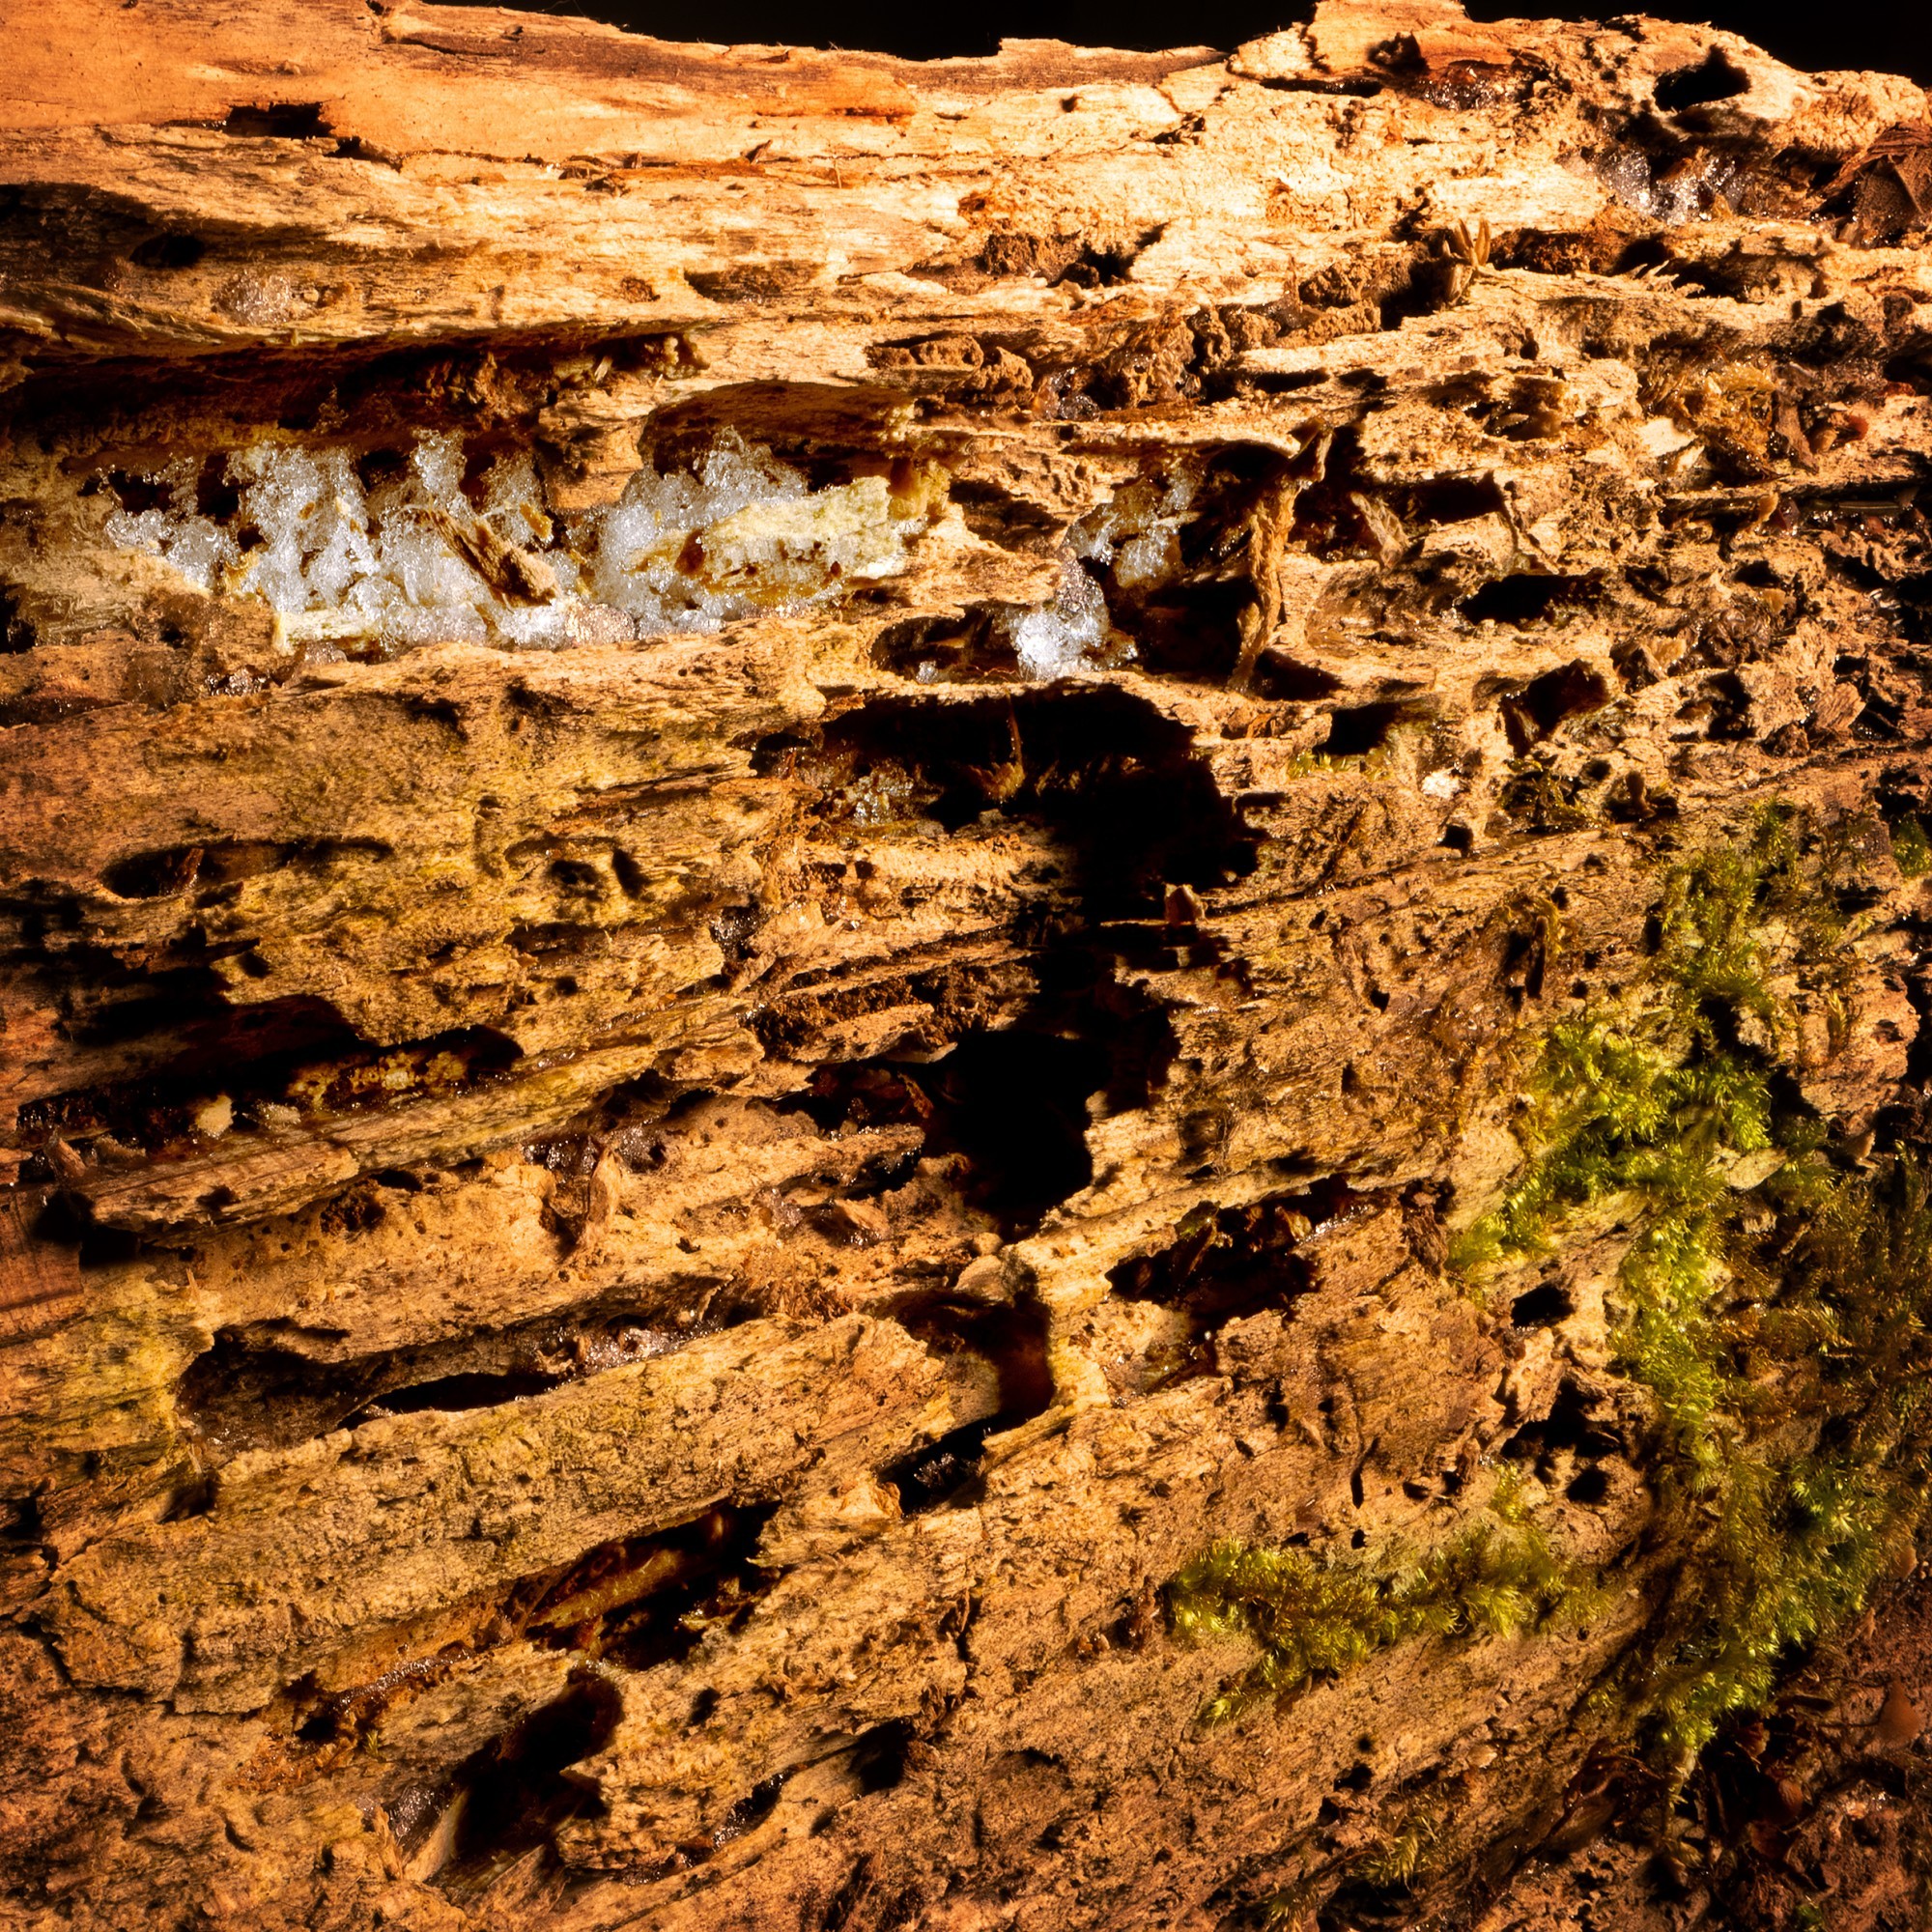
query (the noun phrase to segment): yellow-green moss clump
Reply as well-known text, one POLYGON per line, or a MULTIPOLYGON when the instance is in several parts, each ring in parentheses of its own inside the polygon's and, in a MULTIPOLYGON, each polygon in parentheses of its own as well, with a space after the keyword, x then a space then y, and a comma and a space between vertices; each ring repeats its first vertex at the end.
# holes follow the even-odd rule
POLYGON ((1770 810, 1739 843, 1701 852, 1668 873, 1650 976, 1619 1009, 1559 1022, 1545 1038, 1520 1133, 1532 1157, 1501 1202, 1466 1234, 1452 1258, 1477 1287, 1494 1264, 1551 1245, 1566 1214, 1610 1198, 1641 1226, 1621 1268, 1615 1336, 1617 1366, 1654 1395, 1662 1427, 1663 1498, 1694 1528, 1668 1603, 1628 1685, 1666 1747, 1682 1753, 1701 1745, 1726 1711, 1763 1702, 1781 1659, 1854 1612, 1918 1520, 1928 1469, 1926 1315, 1932 1298, 1932 1217, 1919 1166, 1903 1151, 1860 1166, 1829 1147, 1829 1133, 1783 1075, 1793 1025, 1773 988, 1774 966, 1823 1007, 1834 1037, 1847 1026, 1845 929, 1833 887, 1834 846, 1793 813, 1770 810))
POLYGON ((1318 1678, 1342 1675, 1385 1648, 1422 1636, 1506 1635, 1546 1627, 1573 1598, 1573 1580, 1541 1533, 1532 1526, 1499 1520, 1481 1524, 1435 1550, 1412 1553, 1391 1550, 1316 1557, 1298 1549, 1258 1547, 1233 1541, 1216 1544, 1181 1570, 1168 1588, 1170 1619, 1177 1637, 1191 1644, 1244 1637, 1261 1653, 1243 1675, 1204 1708, 1205 1721, 1222 1721, 1264 1701, 1280 1701, 1318 1678))
MULTIPOLYGON (((1776 988, 1797 985, 1840 1039, 1849 1022, 1847 931, 1834 882, 1842 848, 1798 814, 1772 808, 1737 841, 1694 854, 1666 874, 1649 973, 1617 1007, 1559 1021, 1543 1038, 1520 1132, 1529 1158, 1512 1187, 1460 1240, 1451 1258, 1476 1293, 1498 1266, 1559 1242, 1568 1217, 1604 1203, 1636 1224, 1614 1303, 1616 1366, 1654 1397, 1662 1450, 1654 1479, 1684 1528, 1683 1558, 1662 1610, 1625 1672, 1624 1690, 1665 1752, 1683 1760, 1729 1711, 1762 1704, 1793 1651, 1855 1614, 1877 1577, 1907 1549, 1932 1477, 1932 1200, 1916 1155, 1897 1150, 1860 1159, 1837 1148, 1788 1074, 1794 1017, 1776 988)), ((1168 1587, 1171 1626, 1183 1642, 1245 1637, 1260 1656, 1203 1714, 1214 1721, 1359 1665, 1380 1650, 1413 1638, 1537 1631, 1586 1596, 1578 1580, 1503 1495, 1492 1520, 1432 1551, 1320 1555, 1223 1542, 1187 1565, 1168 1587)))
POLYGON ((1891 823, 1889 829, 1894 858, 1902 876, 1908 879, 1920 878, 1932 869, 1932 838, 1928 838, 1923 819, 1916 813, 1908 813, 1891 823))

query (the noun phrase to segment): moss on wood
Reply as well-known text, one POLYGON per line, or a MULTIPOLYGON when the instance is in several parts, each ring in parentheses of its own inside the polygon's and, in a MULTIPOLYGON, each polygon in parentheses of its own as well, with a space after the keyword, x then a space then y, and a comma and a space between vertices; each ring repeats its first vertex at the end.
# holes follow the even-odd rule
POLYGON ((1221 1722, 1270 1700, 1287 1699, 1318 1678, 1339 1676, 1394 1645, 1422 1637, 1505 1636, 1546 1628, 1577 1601, 1577 1585, 1568 1567, 1536 1526, 1499 1519, 1479 1523, 1440 1547, 1421 1552, 1395 1548, 1328 1557, 1233 1541, 1219 1542, 1187 1565, 1169 1585, 1169 1612, 1174 1631, 1183 1643, 1206 1643, 1246 1637, 1261 1653, 1240 1678, 1203 1707, 1203 1721, 1221 1722))
POLYGON ((1823 1004, 1834 1044, 1847 1026, 1845 946, 1852 935, 1834 885, 1843 839, 1774 806, 1736 841, 1700 850, 1666 872, 1650 972, 1623 1006, 1557 1022, 1544 1038, 1520 1132, 1531 1157, 1500 1202, 1468 1230, 1451 1257, 1476 1288, 1501 1263, 1562 1242, 1565 1216, 1612 1199, 1639 1227, 1619 1271, 1615 1363, 1656 1401, 1666 1497, 1695 1523, 1666 1614, 1628 1671, 1625 1690, 1670 1751, 1694 1750, 1727 1711, 1763 1703, 1783 1660, 1857 1612, 1921 1513, 1927 1470, 1925 1319, 1932 1299, 1932 1219, 1922 1167, 1904 1150, 1860 1165, 1801 1098, 1792 1077, 1795 1025, 1779 977, 1823 1004))

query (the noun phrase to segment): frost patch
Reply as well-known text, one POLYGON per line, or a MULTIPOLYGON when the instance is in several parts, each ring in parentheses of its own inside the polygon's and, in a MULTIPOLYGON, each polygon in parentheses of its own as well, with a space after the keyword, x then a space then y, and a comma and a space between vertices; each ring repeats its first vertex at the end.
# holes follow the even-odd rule
POLYGON ((1074 554, 1100 567, 1110 566, 1114 582, 1122 589, 1132 590, 1169 581, 1181 573, 1180 530, 1193 513, 1202 479, 1198 466, 1185 466, 1164 479, 1144 478, 1125 485, 1072 528, 1070 547, 1074 554))
POLYGON ((614 506, 556 519, 548 513, 536 469, 526 451, 498 456, 476 476, 459 435, 423 435, 404 458, 356 460, 349 451, 260 442, 230 457, 225 471, 237 507, 217 518, 198 508, 199 463, 185 456, 140 479, 163 499, 144 509, 118 508, 105 522, 111 544, 156 556, 201 590, 260 597, 276 611, 288 642, 397 652, 431 642, 470 640, 513 648, 550 649, 716 627, 754 612, 836 597, 846 587, 890 577, 907 568, 908 547, 945 501, 943 479, 934 468, 907 465, 813 491, 804 474, 726 429, 688 470, 637 472, 614 506))
POLYGON ((1102 575, 1121 590, 1133 591, 1169 582, 1182 571, 1179 532, 1193 511, 1200 485, 1198 469, 1185 469, 1164 479, 1142 479, 1126 485, 1069 530, 1065 562, 1054 598, 1043 607, 1008 615, 1000 627, 1023 675, 1048 680, 1085 668, 1117 666, 1135 660, 1135 645, 1111 629, 1102 575))
POLYGON ((1674 161, 1661 167, 1647 154, 1635 146, 1611 147, 1596 163, 1596 173, 1613 196, 1625 206, 1674 228, 1694 220, 1707 220, 1737 197, 1746 170, 1736 158, 1719 154, 1698 155, 1687 163, 1674 161))
POLYGON ((1107 639, 1107 607, 1098 583, 1078 562, 1065 564, 1055 600, 1038 609, 1018 613, 1009 621, 1010 645, 1021 669, 1028 677, 1049 679, 1069 673, 1098 657, 1107 639))

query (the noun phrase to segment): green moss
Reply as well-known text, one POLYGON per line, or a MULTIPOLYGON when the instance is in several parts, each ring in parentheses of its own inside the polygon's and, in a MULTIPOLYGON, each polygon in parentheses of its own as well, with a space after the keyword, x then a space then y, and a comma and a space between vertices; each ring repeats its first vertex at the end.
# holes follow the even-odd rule
POLYGON ((1451 1542, 1427 1552, 1390 1550, 1323 1556, 1230 1541, 1216 1544, 1185 1567, 1168 1587, 1170 1626, 1187 1644, 1244 1638, 1261 1653, 1242 1676, 1203 1709, 1204 1721, 1223 1721, 1265 1701, 1280 1701, 1317 1679, 1343 1676, 1387 1647, 1423 1636, 1506 1635, 1544 1628, 1577 1598, 1575 1579, 1534 1526, 1500 1522, 1479 1524, 1451 1542))
POLYGON ((1419 1804, 1399 1819, 1383 1836, 1350 1858, 1329 1861, 1281 1887, 1259 1905, 1260 1924, 1268 1932, 1313 1932, 1319 1924, 1338 1916, 1346 1923, 1359 1918, 1381 1923, 1392 1907, 1400 1909, 1399 1894, 1411 1890, 1436 1861, 1444 1821, 1438 1811, 1419 1804))
POLYGON ((1547 1036, 1535 1076, 1530 1111, 1518 1130, 1541 1151, 1496 1207, 1458 1240, 1452 1258, 1464 1271, 1546 1247, 1551 1227, 1565 1214, 1611 1194, 1634 1191, 1683 1215, 1720 1195, 1725 1180, 1716 1158, 1727 1150, 1757 1151, 1769 1146, 1770 1102, 1763 1078, 1747 1065, 1675 1058, 1669 1046, 1596 1015, 1559 1022, 1547 1036))
POLYGON ((1498 792, 1498 804, 1506 813, 1532 831, 1549 833, 1577 830, 1593 822, 1594 814, 1581 800, 1581 787, 1577 780, 1561 778, 1545 762, 1534 757, 1516 760, 1498 792))
POLYGON ((1889 826, 1889 835, 1894 859, 1900 872, 1906 879, 1918 879, 1932 870, 1932 838, 1928 838, 1923 820, 1918 815, 1909 813, 1889 826))
POLYGON ((1358 1862, 1350 1876, 1359 1884, 1378 1890, 1407 1889, 1423 1868, 1439 1833, 1436 1819, 1419 1810, 1405 1820, 1399 1828, 1358 1862))
POLYGON ((1269 1896, 1261 1906, 1261 1922, 1265 1932, 1302 1932, 1315 1922, 1315 1914, 1324 1895, 1334 1888, 1332 1878, 1324 1871, 1296 1880, 1269 1896))
POLYGON ((1295 753, 1286 765, 1284 775, 1299 777, 1321 774, 1347 774, 1377 779, 1388 777, 1401 763, 1406 748, 1412 748, 1428 738, 1431 728, 1425 721, 1402 718, 1390 725, 1381 742, 1365 752, 1348 753, 1306 750, 1295 753))
MULTIPOLYGON (((1762 1705, 1792 1651, 1843 1624, 1912 1538, 1932 1474, 1932 1207, 1923 1171, 1902 1151, 1861 1166, 1839 1154, 1789 1078, 1795 987, 1844 1034, 1852 968, 1835 882, 1843 842, 1776 808, 1761 813, 1741 838, 1687 857, 1663 877, 1647 973, 1617 1006, 1561 1020, 1542 1038, 1519 1128, 1527 1159, 1502 1199, 1459 1240, 1451 1257, 1476 1293, 1496 1268, 1552 1246, 1593 1206, 1637 1224, 1612 1299, 1615 1366, 1654 1398, 1662 1455, 1651 1474, 1682 1555, 1638 1650, 1628 1660, 1615 1696, 1681 1764, 1729 1711, 1762 1705)), ((1170 1621, 1182 1641, 1246 1639, 1257 1661, 1202 1714, 1217 1720, 1354 1668, 1392 1645, 1426 1635, 1456 1637, 1541 1630, 1591 1593, 1527 1520, 1519 1479, 1504 1475, 1486 1522, 1434 1550, 1330 1555, 1219 1543, 1169 1585, 1170 1621)))
POLYGON ((1707 1374, 1717 1393, 1713 1425, 1698 1441, 1691 1492, 1708 1527, 1639 1685, 1669 1741, 1685 1748, 1703 1742, 1726 1711, 1762 1705, 1792 1650, 1830 1633, 1862 1609, 1874 1582, 1909 1549, 1932 1472, 1932 1217, 1924 1173, 1916 1161, 1892 1155, 1869 1173, 1838 1173, 1804 1164, 1768 1182, 1755 1216, 1769 1226, 1728 1228, 1724 1248, 1734 1291, 1722 1312, 1706 1316, 1707 1374))
POLYGON ((1669 1750, 1698 1747, 1726 1711, 1763 1702, 1783 1658, 1854 1613, 1921 1508, 1927 1468, 1925 1319, 1932 1314, 1932 1220, 1919 1169, 1901 1155, 1867 1171, 1833 1165, 1820 1151, 1827 1134, 1779 1079, 1793 1027, 1776 988, 1785 975, 1823 1006, 1836 1035, 1849 1021, 1847 933, 1833 886, 1838 849, 1791 812, 1771 810, 1739 842, 1699 852, 1665 876, 1650 974, 1621 1009, 1559 1022, 1544 1038, 1520 1132, 1531 1156, 1501 1201, 1458 1242, 1453 1258, 1475 1286, 1500 1263, 1548 1247, 1575 1211, 1610 1199, 1641 1224, 1620 1271, 1614 1360, 1655 1398, 1663 1438, 1662 1491, 1690 1529, 1689 1548, 1662 1616, 1630 1672, 1629 1692, 1669 1750))

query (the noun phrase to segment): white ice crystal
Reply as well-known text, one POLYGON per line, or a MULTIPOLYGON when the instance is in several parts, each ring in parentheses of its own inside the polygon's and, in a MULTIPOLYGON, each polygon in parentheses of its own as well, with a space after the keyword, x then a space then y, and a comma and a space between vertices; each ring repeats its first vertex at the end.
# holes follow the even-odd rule
POLYGON ((1141 478, 1115 492, 1109 501, 1078 522, 1069 532, 1066 557, 1052 601, 1008 620, 1007 635, 1023 672, 1037 679, 1063 676, 1094 661, 1108 640, 1108 608, 1094 571, 1110 569, 1115 585, 1129 590, 1173 577, 1180 567, 1179 535, 1198 490, 1198 474, 1187 467, 1163 479, 1141 478))
POLYGON ((706 628, 762 608, 837 594, 842 584, 885 578, 905 568, 907 543, 923 525, 897 512, 886 481, 876 475, 810 491, 806 476, 725 429, 692 471, 639 470, 616 504, 602 514, 595 537, 594 593, 600 600, 634 616, 642 630, 706 628))
POLYGON ((1107 607, 1098 583, 1078 562, 1068 561, 1063 569, 1056 598, 1046 606, 1020 615, 1011 627, 1010 641, 1021 669, 1029 676, 1042 679, 1063 676, 1080 668, 1104 642, 1107 627, 1107 607))
POLYGON ((529 453, 501 455, 465 491, 469 457, 456 433, 419 436, 404 469, 366 487, 349 451, 261 441, 231 456, 226 472, 240 501, 226 527, 196 510, 197 464, 185 456, 145 480, 167 491, 167 507, 112 513, 105 524, 110 542, 160 557, 200 588, 261 597, 280 614, 284 636, 315 645, 370 641, 391 652, 438 641, 469 640, 534 650, 616 642, 666 631, 704 630, 756 611, 838 595, 843 586, 898 573, 925 518, 873 475, 813 491, 804 474, 726 428, 690 469, 640 469, 612 507, 553 521, 529 453), (501 594, 451 540, 450 529, 473 529, 479 520, 500 544, 537 560, 555 589, 534 602, 501 594))
POLYGON ((1194 465, 1183 465, 1165 478, 1140 478, 1116 491, 1107 503, 1081 520, 1072 530, 1070 547, 1075 554, 1104 565, 1111 562, 1115 583, 1128 589, 1175 576, 1180 566, 1179 532, 1191 512, 1201 479, 1194 465))
POLYGON ((119 509, 107 518, 108 539, 122 549, 144 552, 159 556, 201 590, 213 588, 218 572, 234 561, 239 552, 232 536, 212 520, 199 514, 196 505, 197 465, 191 457, 181 457, 143 480, 167 489, 170 506, 134 513, 119 509))

